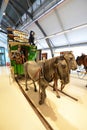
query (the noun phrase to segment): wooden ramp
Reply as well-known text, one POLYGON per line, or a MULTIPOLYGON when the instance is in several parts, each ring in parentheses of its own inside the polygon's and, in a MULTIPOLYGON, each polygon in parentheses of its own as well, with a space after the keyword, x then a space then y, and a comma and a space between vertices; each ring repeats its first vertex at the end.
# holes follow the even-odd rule
POLYGON ((87 115, 87 88, 85 87, 86 81, 81 81, 79 78, 78 81, 74 78, 71 78, 70 83, 65 87, 64 92, 65 92, 72 96, 77 98, 79 100, 77 101, 76 101, 68 97, 61 93, 60 94, 61 98, 59 99, 57 98, 55 93, 52 89, 51 87, 48 87, 46 91, 47 95, 47 97, 44 104, 43 105, 39 105, 38 103, 39 101, 39 97, 38 92, 34 92, 34 88, 32 83, 30 80, 28 84, 29 86, 29 90, 27 91, 25 91, 25 84, 23 80, 22 83, 22 88, 25 93, 38 110, 39 111, 54 130, 65 130, 63 129, 70 130, 82 130, 82 129, 86 130, 87 128, 87 124, 86 122, 87 118, 86 113, 87 115))

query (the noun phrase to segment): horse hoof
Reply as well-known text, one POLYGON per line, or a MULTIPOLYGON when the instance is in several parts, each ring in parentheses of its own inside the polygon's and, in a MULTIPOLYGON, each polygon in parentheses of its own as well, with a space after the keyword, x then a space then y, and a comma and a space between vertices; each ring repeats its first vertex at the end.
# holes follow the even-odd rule
POLYGON ((61 92, 64 88, 65 87, 61 87, 61 92))
POLYGON ((57 98, 60 98, 59 94, 58 96, 57 94, 57 98))
POLYGON ((53 90, 54 91, 56 91, 54 87, 53 90))
POLYGON ((44 97, 46 98, 46 96, 47 98, 46 93, 44 97))
POLYGON ((42 105, 43 104, 41 100, 39 101, 39 105, 42 105))
POLYGON ((62 91, 64 89, 61 89, 61 93, 62 91))
POLYGON ((37 92, 37 89, 33 90, 36 92, 37 92))
POLYGON ((25 91, 28 91, 28 88, 26 88, 25 91))

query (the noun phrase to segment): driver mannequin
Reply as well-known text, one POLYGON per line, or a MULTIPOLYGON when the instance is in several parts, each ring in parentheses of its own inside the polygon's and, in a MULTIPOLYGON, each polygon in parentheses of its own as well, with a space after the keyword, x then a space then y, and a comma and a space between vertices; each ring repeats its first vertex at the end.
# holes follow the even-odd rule
POLYGON ((34 40, 35 40, 34 35, 35 37, 35 32, 34 31, 30 31, 29 41, 30 45, 35 45, 34 40))

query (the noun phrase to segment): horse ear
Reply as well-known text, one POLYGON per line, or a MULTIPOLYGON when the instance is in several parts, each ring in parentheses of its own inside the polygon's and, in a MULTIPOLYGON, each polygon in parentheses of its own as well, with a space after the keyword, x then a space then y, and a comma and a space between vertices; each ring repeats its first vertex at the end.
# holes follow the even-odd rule
POLYGON ((86 54, 82 53, 83 56, 86 54))
POLYGON ((77 62, 79 60, 80 56, 77 56, 76 61, 77 62))
POLYGON ((61 53, 60 52, 60 56, 63 56, 65 54, 61 53))
POLYGON ((66 53, 72 53, 71 49, 70 51, 66 51, 66 53))

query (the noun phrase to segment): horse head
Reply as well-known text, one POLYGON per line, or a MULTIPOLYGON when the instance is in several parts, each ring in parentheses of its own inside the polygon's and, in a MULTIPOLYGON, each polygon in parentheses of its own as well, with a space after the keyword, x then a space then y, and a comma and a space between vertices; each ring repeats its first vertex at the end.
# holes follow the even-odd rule
POLYGON ((77 69, 77 64, 73 53, 71 52, 73 51, 65 51, 63 54, 63 55, 69 66, 70 71, 71 70, 73 70, 77 69))
POLYGON ((82 64, 82 60, 80 59, 83 59, 79 56, 78 55, 76 59, 77 65, 81 66, 80 65, 82 64))
POLYGON ((82 53, 82 55, 81 56, 77 56, 76 61, 79 66, 81 66, 83 64, 85 66, 87 66, 87 62, 86 59, 87 55, 86 55, 82 53))

